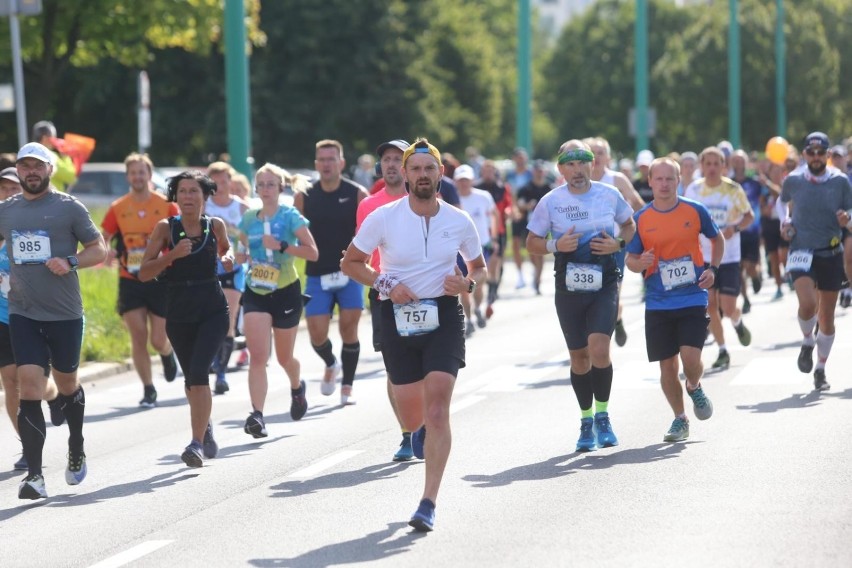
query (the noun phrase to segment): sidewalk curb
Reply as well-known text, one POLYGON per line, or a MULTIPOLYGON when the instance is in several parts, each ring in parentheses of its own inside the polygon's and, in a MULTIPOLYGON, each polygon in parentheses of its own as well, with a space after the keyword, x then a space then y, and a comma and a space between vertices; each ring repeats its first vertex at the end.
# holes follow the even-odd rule
MULTIPOLYGON (((78 370, 78 379, 81 383, 94 381, 134 370, 135 368, 132 359, 128 359, 123 362, 87 362, 81 365, 78 370)), ((152 367, 162 367, 158 357, 151 357, 152 367)))

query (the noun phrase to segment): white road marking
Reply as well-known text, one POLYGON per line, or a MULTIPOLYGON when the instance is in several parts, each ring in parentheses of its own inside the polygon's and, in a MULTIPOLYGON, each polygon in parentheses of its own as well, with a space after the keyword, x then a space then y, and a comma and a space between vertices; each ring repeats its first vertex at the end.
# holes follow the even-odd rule
POLYGON ((472 395, 451 403, 450 414, 453 414, 459 411, 469 407, 487 398, 483 396, 478 396, 472 395))
POLYGON ((289 474, 288 477, 308 478, 318 474, 340 463, 350 459, 362 453, 364 450, 348 450, 336 453, 325 458, 301 470, 289 474))
POLYGON ((90 566, 90 568, 116 568, 124 566, 165 546, 173 542, 173 540, 155 540, 145 542, 90 566))
POLYGON ((809 376, 799 372, 795 364, 795 360, 790 357, 761 357, 752 359, 736 376, 731 382, 731 386, 757 386, 780 385, 809 385, 811 380, 809 376))

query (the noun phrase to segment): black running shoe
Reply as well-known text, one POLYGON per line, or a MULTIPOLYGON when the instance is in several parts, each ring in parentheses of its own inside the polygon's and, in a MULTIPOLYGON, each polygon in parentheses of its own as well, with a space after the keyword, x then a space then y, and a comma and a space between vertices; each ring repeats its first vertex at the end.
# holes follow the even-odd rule
POLYGON ((19 486, 19 499, 36 500, 36 499, 47 498, 47 494, 43 476, 39 474, 29 475, 22 480, 19 486))
POLYGON ((58 395, 55 399, 47 401, 49 406, 51 423, 55 426, 61 426, 65 421, 65 416, 62 408, 62 404, 59 400, 58 395))
POLYGON ((813 354, 814 346, 802 345, 801 348, 800 353, 797 360, 798 368, 802 373, 809 373, 813 368, 813 354))
POLYGON ((292 395, 290 412, 292 420, 297 421, 304 417, 308 408, 308 405, 305 394, 306 390, 306 386, 304 381, 300 381, 300 386, 296 393, 292 395))
POLYGON ((830 384, 827 382, 824 369, 816 369, 814 372, 814 386, 815 390, 820 391, 826 391, 830 389, 830 384))
POLYGON ((619 347, 623 347, 626 343, 627 339, 627 335, 623 323, 623 321, 619 319, 616 322, 614 331, 615 341, 619 347))
POLYGON ((197 442, 193 442, 187 446, 181 455, 181 459, 188 467, 195 468, 203 467, 202 450, 201 446, 197 442))
POLYGON ((222 378, 217 378, 215 384, 214 393, 219 395, 224 394, 230 390, 226 379, 222 378))
POLYGON ((208 459, 213 459, 218 455, 219 447, 213 435, 212 427, 212 423, 209 421, 203 438, 203 444, 202 448, 204 457, 208 459))
POLYGON ((139 406, 145 408, 153 408, 157 406, 157 393, 155 389, 151 388, 146 388, 143 398, 139 402, 139 406))
POLYGON ((160 355, 161 359, 165 378, 168 383, 174 381, 177 376, 178 369, 174 351, 173 351, 168 355, 160 355))
POLYGON ((244 431, 255 438, 263 438, 268 436, 262 413, 255 410, 248 417, 245 422, 244 431))
POLYGON ((711 369, 715 371, 722 371, 728 369, 730 365, 730 357, 727 351, 720 351, 717 360, 713 363, 711 369))

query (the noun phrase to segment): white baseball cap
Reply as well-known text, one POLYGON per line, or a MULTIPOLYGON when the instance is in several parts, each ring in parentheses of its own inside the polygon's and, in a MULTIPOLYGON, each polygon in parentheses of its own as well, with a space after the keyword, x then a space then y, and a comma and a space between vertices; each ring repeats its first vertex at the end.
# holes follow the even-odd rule
POLYGON ((646 149, 639 152, 637 156, 636 162, 636 166, 649 166, 653 161, 655 157, 652 151, 646 149))
POLYGON ((52 165, 54 164, 54 158, 52 152, 40 143, 34 142, 26 144, 19 149, 17 156, 17 161, 27 158, 35 158, 45 163, 52 165))
POLYGON ((464 164, 455 169, 454 176, 454 180, 464 179, 473 180, 475 179, 474 170, 470 165, 464 164))

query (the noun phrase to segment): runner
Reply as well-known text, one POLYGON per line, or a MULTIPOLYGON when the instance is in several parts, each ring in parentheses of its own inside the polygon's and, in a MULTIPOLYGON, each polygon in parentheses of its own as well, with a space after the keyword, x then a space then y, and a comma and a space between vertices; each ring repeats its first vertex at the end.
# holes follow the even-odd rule
POLYGON ((345 162, 342 145, 337 140, 321 140, 316 143, 315 166, 319 173, 319 179, 304 193, 295 193, 294 205, 310 223, 319 253, 318 260, 306 262, 307 284, 304 292, 312 298, 305 308, 306 320, 312 347, 326 365, 320 392, 327 397, 335 393, 337 380, 342 370, 341 403, 345 405, 354 404, 352 389, 360 353, 360 343, 358 337, 358 325, 364 306, 364 293, 362 285, 343 274, 340 268, 340 255, 349 245, 355 233, 357 208, 361 200, 368 196, 367 189, 341 177, 345 162), (340 358, 342 366, 334 354, 329 334, 330 322, 336 304, 338 308, 339 330, 342 341, 340 358))
POLYGON ((683 391, 679 378, 679 355, 686 380, 686 390, 693 402, 695 416, 700 420, 710 419, 713 412, 712 403, 704 393, 700 380, 703 373, 701 354, 708 327, 708 289, 712 287, 724 252, 725 240, 713 221, 707 208, 698 202, 678 197, 679 165, 672 159, 666 157, 653 160, 649 168, 649 179, 654 199, 635 215, 636 233, 627 247, 626 267, 632 271, 643 274, 646 284, 645 334, 649 361, 660 361, 661 386, 675 417, 663 441, 674 442, 687 440, 690 432, 689 421, 685 413, 683 391), (703 255, 699 234, 712 240, 712 253, 708 262, 703 255))
POLYGON ((215 459, 219 448, 214 438, 211 424, 212 397, 209 382, 209 371, 228 331, 230 320, 227 301, 217 274, 220 266, 228 273, 233 271, 234 262, 226 225, 222 220, 204 215, 205 202, 217 191, 217 184, 203 173, 196 171, 185 171, 169 179, 167 199, 178 204, 180 215, 159 221, 149 240, 139 273, 139 280, 146 282, 158 277, 164 270, 167 283, 166 330, 184 373, 185 389, 190 408, 192 439, 180 457, 188 467, 203 467, 202 456, 215 459))
POLYGON ((786 267, 791 275, 798 301, 798 319, 803 338, 798 361, 798 369, 805 374, 814 370, 814 389, 820 391, 828 390, 830 386, 826 378, 825 368, 835 337, 835 310, 838 294, 847 284, 844 264, 841 228, 850 226, 852 211, 852 187, 846 175, 834 168, 827 168, 827 152, 830 145, 827 135, 821 132, 813 132, 806 137, 802 154, 806 166, 798 169, 785 178, 778 203, 779 215, 782 220, 781 234, 791 242, 786 267), (815 370, 812 357, 816 345, 818 359, 815 370), (819 329, 814 339, 814 329, 818 323, 819 329))
MULTIPOLYGON (((727 369, 730 365, 730 357, 725 342, 722 316, 730 318, 741 344, 747 347, 751 342, 751 334, 742 321, 742 313, 736 303, 740 293, 741 279, 740 261, 741 257, 740 233, 754 222, 754 214, 745 193, 740 185, 721 173, 726 169, 724 152, 717 147, 711 146, 702 151, 699 158, 703 176, 691 184, 685 191, 685 197, 702 203, 710 212, 714 221, 726 240, 722 263, 714 277, 714 285, 708 295, 708 311, 710 318, 710 329, 719 348, 718 357, 711 369, 718 371, 727 369)), ((712 256, 710 240, 702 238, 703 256, 708 259, 712 256)))
MULTIPOLYGON (((244 331, 249 352, 248 382, 252 411, 245 423, 244 431, 256 438, 266 437, 267 433, 263 413, 268 389, 267 366, 270 355, 270 333, 274 341, 278 361, 287 374, 291 389, 291 403, 290 412, 292 420, 300 420, 307 411, 305 382, 300 379, 300 363, 293 354, 302 308, 301 285, 294 262, 296 257, 313 261, 318 258, 318 253, 307 222, 294 207, 279 204, 279 197, 290 180, 287 172, 272 164, 265 164, 256 172, 255 181, 258 196, 262 202, 262 208, 247 210, 240 225, 240 242, 249 252, 237 255, 237 262, 244 263, 248 257, 250 269, 247 279, 247 288, 242 299, 244 314, 244 331)), ((305 191, 304 187, 295 186, 294 191, 305 191)))
POLYGON ((571 383, 581 411, 580 435, 575 450, 581 452, 618 445, 618 441, 612 429, 608 409, 613 377, 613 371, 609 350, 616 319, 619 271, 615 255, 625 247, 625 238, 613 236, 617 225, 622 237, 632 238, 635 229, 631 208, 615 187, 590 180, 595 157, 587 144, 579 140, 568 140, 558 149, 557 166, 566 183, 556 188, 543 197, 531 215, 528 226, 527 249, 533 254, 554 253, 555 301, 556 312, 570 356, 571 370, 571 383))
POLYGON ((402 167, 410 191, 408 197, 382 207, 367 217, 345 254, 342 265, 345 274, 380 291, 382 302, 382 354, 393 381, 393 391, 400 417, 407 430, 413 431, 412 444, 415 456, 426 459, 424 492, 418 508, 408 523, 418 531, 430 531, 434 528, 436 498, 451 447, 449 411, 454 383, 459 369, 465 366, 464 318, 457 294, 475 287, 475 279, 483 277, 485 264, 475 227, 467 214, 438 200, 437 195, 443 168, 438 150, 425 139, 418 139, 403 155, 402 167), (370 254, 377 248, 381 251, 380 274, 369 266, 370 254), (472 280, 463 276, 457 265, 458 252, 466 259, 472 280))
MULTIPOLYGON (((521 213, 521 223, 526 234, 530 213, 536 208, 538 202, 553 188, 547 179, 546 163, 542 160, 534 160, 532 167, 532 180, 518 190, 516 197, 517 206, 521 213)), ((529 259, 533 267, 532 285, 535 295, 541 295, 540 285, 543 268, 543 256, 530 254, 529 259)))
POLYGON ((157 403, 157 391, 153 383, 151 361, 147 349, 150 325, 150 346, 160 354, 166 380, 171 383, 177 376, 177 363, 165 330, 165 306, 166 284, 158 281, 140 282, 137 276, 150 234, 159 221, 178 214, 178 207, 151 189, 153 164, 146 154, 132 153, 125 158, 126 177, 130 186, 130 192, 112 203, 101 224, 105 241, 109 243, 117 236, 115 255, 119 263, 119 276, 117 310, 130 334, 132 356, 135 368, 143 385, 143 396, 138 405, 152 409, 157 403))

